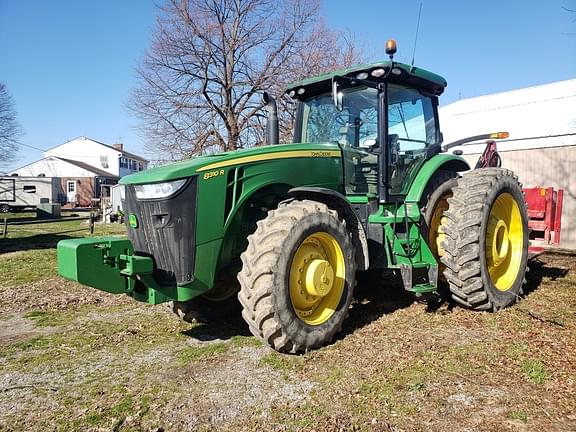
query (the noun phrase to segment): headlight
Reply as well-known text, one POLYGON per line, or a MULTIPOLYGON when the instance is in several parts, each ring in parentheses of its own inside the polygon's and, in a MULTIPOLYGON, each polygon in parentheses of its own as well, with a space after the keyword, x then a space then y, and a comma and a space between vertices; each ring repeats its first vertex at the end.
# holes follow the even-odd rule
POLYGON ((160 183, 149 184, 139 185, 135 185, 135 190, 137 199, 154 199, 165 198, 174 194, 180 189, 181 189, 186 182, 186 179, 176 180, 176 181, 160 183))

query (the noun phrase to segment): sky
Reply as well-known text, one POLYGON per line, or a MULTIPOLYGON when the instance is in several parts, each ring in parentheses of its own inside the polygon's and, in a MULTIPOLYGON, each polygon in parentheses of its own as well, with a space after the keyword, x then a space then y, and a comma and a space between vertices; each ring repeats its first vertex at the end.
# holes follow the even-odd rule
MULTIPOLYGON (((121 141, 128 151, 154 159, 155 155, 147 154, 137 128, 138 120, 126 108, 131 90, 136 86, 135 71, 149 46, 155 27, 158 10, 153 0, 106 0, 90 1, 68 0, 0 0, 0 81, 5 83, 14 100, 20 123, 24 132, 17 161, 6 167, 8 171, 39 159, 46 150, 82 135, 109 144, 121 141)), ((365 61, 383 59, 385 39, 394 38, 398 43, 397 61, 408 63, 412 60, 419 7, 423 4, 414 64, 442 75, 448 80, 448 86, 441 100, 441 106, 460 99, 557 81, 576 78, 576 13, 567 12, 564 8, 576 10, 576 0, 487 0, 479 1, 405 0, 401 2, 356 0, 322 0, 322 13, 328 27, 348 33, 363 50, 365 61)))

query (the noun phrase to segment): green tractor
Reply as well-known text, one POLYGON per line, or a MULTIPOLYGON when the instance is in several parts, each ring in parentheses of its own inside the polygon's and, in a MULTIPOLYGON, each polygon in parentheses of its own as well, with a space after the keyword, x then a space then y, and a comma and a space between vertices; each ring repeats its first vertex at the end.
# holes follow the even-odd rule
POLYGON ((317 348, 331 341, 341 328, 353 298, 357 270, 394 269, 401 277, 405 290, 418 296, 445 290, 455 302, 472 309, 495 311, 514 303, 522 293, 527 261, 528 238, 527 213, 522 190, 513 172, 500 168, 471 169, 461 156, 445 152, 451 145, 443 146, 438 117, 438 99, 447 84, 443 78, 425 70, 393 61, 395 43, 386 44, 390 60, 341 70, 293 83, 286 91, 298 106, 292 144, 279 144, 275 100, 266 94, 268 117, 268 146, 190 159, 124 177, 126 222, 129 240, 111 237, 62 240, 58 245, 59 275, 108 292, 128 294, 136 300, 156 304, 172 300, 174 311, 187 320, 224 320, 239 306, 252 333, 277 351, 295 353, 317 348))

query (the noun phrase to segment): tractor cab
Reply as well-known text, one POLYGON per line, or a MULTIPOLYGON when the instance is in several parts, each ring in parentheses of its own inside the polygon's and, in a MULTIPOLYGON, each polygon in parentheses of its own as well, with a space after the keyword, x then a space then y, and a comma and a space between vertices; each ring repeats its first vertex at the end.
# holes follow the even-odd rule
POLYGON ((393 61, 392 54, 390 61, 359 66, 295 83, 288 88, 287 94, 298 102, 294 139, 294 143, 335 143, 340 147, 343 157, 344 193, 348 196, 366 196, 370 199, 378 198, 381 203, 398 201, 405 197, 418 172, 426 160, 440 152, 442 139, 439 127, 437 109, 439 96, 446 86, 446 81, 441 77, 426 71, 393 61))

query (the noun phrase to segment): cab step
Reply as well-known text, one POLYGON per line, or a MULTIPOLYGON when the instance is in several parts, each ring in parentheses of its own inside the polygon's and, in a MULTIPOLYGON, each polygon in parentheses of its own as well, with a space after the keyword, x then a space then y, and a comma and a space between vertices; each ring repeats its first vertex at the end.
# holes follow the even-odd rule
POLYGON ((404 289, 407 291, 418 295, 428 293, 433 293, 437 291, 438 267, 439 266, 424 262, 415 262, 409 265, 407 264, 401 264, 400 268, 404 289))
POLYGON ((406 290, 410 292, 418 295, 419 294, 424 294, 433 293, 437 291, 437 286, 430 284, 416 284, 418 285, 414 285, 411 289, 406 290))

